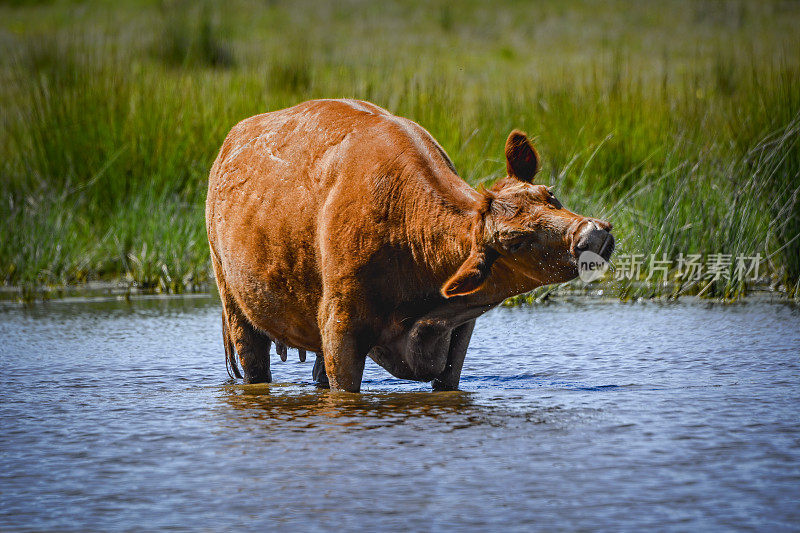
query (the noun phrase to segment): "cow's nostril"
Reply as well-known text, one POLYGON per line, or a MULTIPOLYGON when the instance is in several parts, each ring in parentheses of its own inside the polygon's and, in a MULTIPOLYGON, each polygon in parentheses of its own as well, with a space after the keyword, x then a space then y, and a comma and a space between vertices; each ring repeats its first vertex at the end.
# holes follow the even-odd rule
POLYGON ((605 239, 598 253, 602 257, 607 261, 610 257, 615 247, 615 241, 613 236, 610 232, 606 232, 607 234, 605 239))

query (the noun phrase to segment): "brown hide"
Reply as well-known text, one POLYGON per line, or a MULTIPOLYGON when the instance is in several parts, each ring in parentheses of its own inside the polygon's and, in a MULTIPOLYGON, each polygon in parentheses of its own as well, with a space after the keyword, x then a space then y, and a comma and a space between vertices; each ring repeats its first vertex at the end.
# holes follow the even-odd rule
POLYGON ((318 100, 246 119, 231 129, 211 170, 206 210, 207 229, 213 265, 223 304, 223 332, 228 359, 238 374, 234 350, 248 381, 270 381, 269 352, 271 342, 323 354, 324 364, 314 370, 324 380, 325 369, 332 388, 358 392, 366 355, 400 378, 433 381, 436 389, 456 389, 475 318, 512 295, 576 276, 576 245, 609 256, 614 245, 607 223, 581 217, 563 209, 547 188, 530 183, 538 167, 538 156, 522 132, 512 132, 506 147, 509 175, 490 191, 477 192, 459 178, 443 149, 421 126, 367 102, 351 100, 318 100))

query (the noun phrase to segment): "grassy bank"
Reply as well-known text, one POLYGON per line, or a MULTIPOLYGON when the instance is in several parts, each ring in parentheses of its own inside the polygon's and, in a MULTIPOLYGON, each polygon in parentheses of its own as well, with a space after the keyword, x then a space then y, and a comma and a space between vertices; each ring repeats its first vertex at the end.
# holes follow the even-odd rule
POLYGON ((241 118, 319 96, 364 98, 421 123, 440 141, 470 184, 489 183, 503 174, 502 145, 509 130, 517 126, 535 137, 545 164, 540 181, 555 185, 564 204, 576 211, 612 219, 621 253, 677 259, 681 254, 761 255, 764 259, 758 281, 741 275, 687 282, 672 268, 661 282, 641 283, 647 274, 605 281, 621 298, 685 293, 733 297, 759 282, 796 295, 800 276, 800 51, 800 5, 783 2, 546 2, 535 4, 385 2, 340 4, 231 1, 221 5, 189 2, 54 2, 0 6, 0 247, 0 284, 29 287, 121 278, 140 287, 179 293, 210 281, 203 215, 207 172, 228 129, 241 118))

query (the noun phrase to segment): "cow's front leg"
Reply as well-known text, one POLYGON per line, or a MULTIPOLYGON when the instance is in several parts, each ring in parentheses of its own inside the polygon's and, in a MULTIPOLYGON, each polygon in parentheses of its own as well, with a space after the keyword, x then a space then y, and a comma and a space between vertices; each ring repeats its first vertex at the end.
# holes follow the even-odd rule
POLYGON ((359 392, 365 363, 366 355, 358 349, 358 339, 353 332, 333 327, 323 333, 323 350, 325 369, 331 390, 335 390, 351 392, 359 392))
POLYGON ((467 350, 475 324, 475 318, 459 326, 452 331, 449 350, 445 370, 433 380, 432 385, 433 389, 437 391, 454 390, 458 389, 462 369, 467 350))
POLYGON ((325 368, 331 390, 335 390, 351 392, 359 392, 368 348, 355 320, 352 313, 344 311, 338 305, 329 305, 322 330, 323 351, 325 368))

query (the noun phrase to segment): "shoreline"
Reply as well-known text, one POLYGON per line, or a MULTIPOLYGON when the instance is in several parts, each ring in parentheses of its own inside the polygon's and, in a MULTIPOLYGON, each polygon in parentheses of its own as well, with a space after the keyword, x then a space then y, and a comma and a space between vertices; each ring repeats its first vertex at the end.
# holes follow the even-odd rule
MULTIPOLYGON (((800 304, 800 299, 766 284, 759 284, 734 297, 706 296, 689 293, 674 293, 674 286, 657 286, 643 282, 636 282, 624 285, 608 282, 599 284, 581 285, 574 281, 565 284, 542 287, 531 292, 506 299, 499 307, 515 307, 579 301, 615 302, 622 303, 656 302, 667 303, 694 302, 728 304, 755 303, 787 303, 800 304)), ((30 289, 19 286, 0 286, 0 307, 36 306, 51 303, 88 303, 110 301, 131 301, 209 298, 218 299, 216 284, 203 283, 181 292, 167 292, 150 288, 143 288, 121 280, 111 281, 93 281, 78 285, 46 286, 30 289)))

